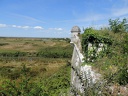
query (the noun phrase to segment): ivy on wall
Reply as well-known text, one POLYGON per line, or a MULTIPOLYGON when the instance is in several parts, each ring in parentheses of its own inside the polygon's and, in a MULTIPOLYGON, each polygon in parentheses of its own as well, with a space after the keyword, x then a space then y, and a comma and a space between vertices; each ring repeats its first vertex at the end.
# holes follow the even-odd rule
POLYGON ((105 51, 105 47, 111 45, 112 44, 112 40, 108 37, 104 35, 106 34, 102 34, 97 30, 92 29, 94 28, 89 28, 85 29, 84 33, 82 35, 82 48, 87 62, 87 59, 91 59, 88 61, 92 60, 91 61, 97 58, 97 51, 99 47, 99 44, 103 44, 103 48, 105 51), (90 43, 92 46, 92 48, 90 49, 88 48, 89 46, 90 43))

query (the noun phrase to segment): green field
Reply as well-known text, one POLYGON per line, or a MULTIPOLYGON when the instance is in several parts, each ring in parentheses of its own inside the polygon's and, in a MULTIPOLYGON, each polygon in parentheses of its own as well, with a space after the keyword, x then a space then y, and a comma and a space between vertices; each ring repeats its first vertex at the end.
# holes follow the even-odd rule
POLYGON ((48 39, 42 38, 0 38, 0 88, 0 95, 5 94, 7 95, 5 96, 11 96, 8 94, 12 94, 12 96, 13 96, 19 93, 25 96, 29 95, 30 96, 44 96, 41 94, 45 94, 47 96, 56 96, 59 94, 67 93, 70 85, 70 61, 72 54, 72 46, 70 46, 69 39, 57 38, 59 39, 54 39, 46 38, 48 39), (26 89, 29 89, 28 93, 32 93, 31 94, 26 94, 26 91, 20 86, 25 86, 25 80, 28 84, 26 89), (22 79, 27 76, 29 78, 22 79), (38 93, 38 89, 42 90, 38 93), (14 86, 10 86, 13 85, 14 83, 14 86), (27 79, 30 78, 29 80, 27 79), (13 87, 15 86, 16 88, 13 87))

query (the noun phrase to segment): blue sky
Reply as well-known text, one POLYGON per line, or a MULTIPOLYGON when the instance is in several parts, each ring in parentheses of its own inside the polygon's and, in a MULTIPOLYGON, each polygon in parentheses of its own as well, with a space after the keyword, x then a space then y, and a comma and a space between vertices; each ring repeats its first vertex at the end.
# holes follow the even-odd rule
POLYGON ((97 28, 104 27, 108 26, 108 21, 109 19, 113 19, 120 18, 120 19, 124 18, 128 18, 128 0, 0 0, 0 36, 15 37, 70 37, 70 32, 71 28, 75 25, 79 26, 82 30, 83 27, 92 27, 97 28))

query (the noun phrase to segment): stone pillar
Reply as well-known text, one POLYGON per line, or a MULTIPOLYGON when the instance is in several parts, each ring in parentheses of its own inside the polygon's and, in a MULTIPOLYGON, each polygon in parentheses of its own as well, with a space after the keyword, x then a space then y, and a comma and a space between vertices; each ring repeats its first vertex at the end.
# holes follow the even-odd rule
POLYGON ((77 39, 79 39, 78 36, 79 35, 81 31, 79 27, 78 26, 74 26, 73 28, 72 26, 71 33, 71 42, 73 43, 77 42, 77 39))

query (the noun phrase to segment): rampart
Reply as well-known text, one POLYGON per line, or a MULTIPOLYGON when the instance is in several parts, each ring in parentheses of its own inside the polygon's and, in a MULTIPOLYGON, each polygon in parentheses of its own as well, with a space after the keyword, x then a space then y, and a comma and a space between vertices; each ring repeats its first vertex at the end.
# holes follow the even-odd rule
POLYGON ((84 96, 85 92, 85 88, 88 88, 86 87, 91 86, 96 83, 99 79, 101 75, 92 70, 92 67, 88 65, 84 64, 84 57, 81 51, 81 42, 79 36, 79 35, 81 31, 79 27, 78 26, 74 26, 71 31, 71 42, 70 42, 73 47, 74 45, 74 47, 71 63, 71 95, 74 96, 84 96))

